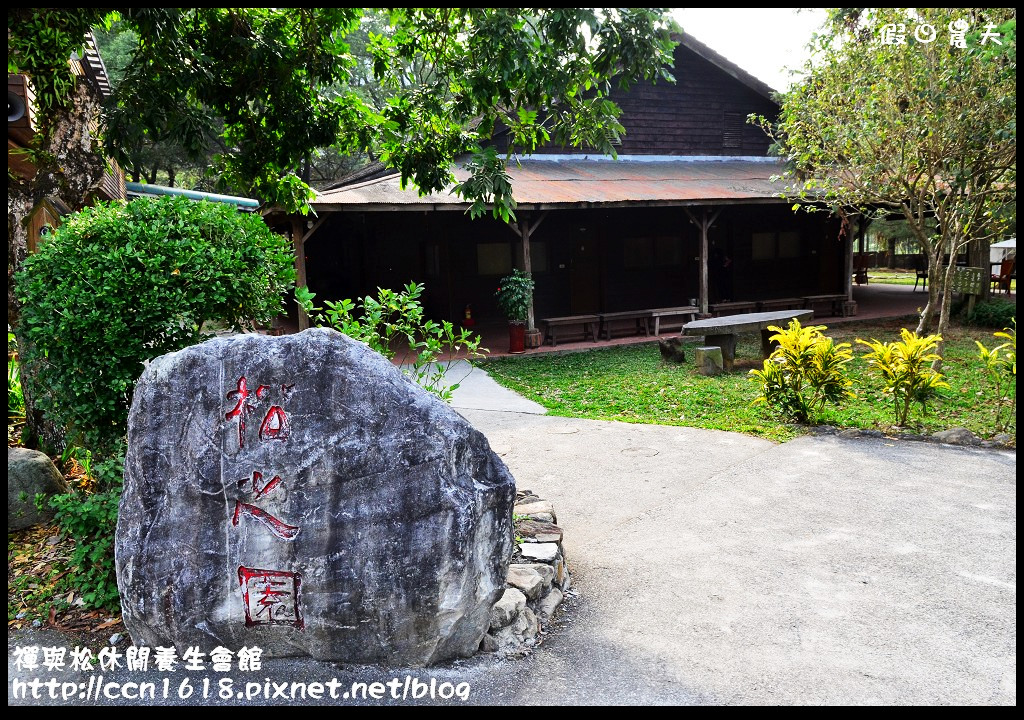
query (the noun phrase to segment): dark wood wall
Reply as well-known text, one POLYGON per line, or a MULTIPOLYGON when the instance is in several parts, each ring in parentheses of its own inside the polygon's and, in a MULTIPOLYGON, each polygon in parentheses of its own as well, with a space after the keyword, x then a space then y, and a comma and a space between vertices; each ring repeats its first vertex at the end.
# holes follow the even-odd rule
MULTIPOLYGON (((664 82, 635 84, 629 91, 613 90, 611 97, 623 111, 620 121, 627 130, 617 151, 621 154, 739 156, 766 156, 770 141, 761 129, 745 121, 751 112, 774 119, 779 109, 775 103, 750 88, 684 46, 678 45, 675 51, 674 84, 664 82)), ((550 144, 539 149, 537 153, 562 153, 583 151, 550 144)), ((496 143, 503 152, 507 148, 500 135, 496 143)))
MULTIPOLYGON (((308 283, 319 300, 363 297, 381 287, 399 288, 411 281, 426 283, 425 307, 432 318, 459 320, 469 303, 476 318, 484 321, 501 318, 493 296, 502 275, 520 262, 521 239, 507 226, 490 218, 471 220, 460 212, 398 212, 390 213, 336 213, 306 244, 308 283), (504 269, 493 261, 504 258, 504 269)), ((685 305, 698 296, 699 235, 682 207, 550 211, 533 236, 536 317, 685 305)), ((825 213, 793 213, 788 204, 760 204, 725 207, 709 232, 711 256, 709 270, 711 300, 755 300, 843 292, 843 244, 838 238, 838 223, 825 213), (731 260, 727 272, 722 266, 726 256, 731 260)))

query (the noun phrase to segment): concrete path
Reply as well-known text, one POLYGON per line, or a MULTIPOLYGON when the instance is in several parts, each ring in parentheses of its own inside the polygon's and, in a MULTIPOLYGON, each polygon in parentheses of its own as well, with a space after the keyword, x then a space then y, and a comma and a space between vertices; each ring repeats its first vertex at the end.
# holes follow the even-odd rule
POLYGON ((448 386, 459 384, 453 395, 452 406, 459 410, 485 410, 501 412, 536 414, 543 414, 547 412, 543 406, 499 385, 488 373, 464 360, 459 360, 452 363, 445 376, 448 386))
POLYGON ((845 704, 1016 703, 1015 564, 1015 454, 918 443, 826 437, 798 439, 782 445, 724 432, 466 411, 504 457, 520 485, 553 501, 566 534, 565 546, 581 597, 566 627, 530 660, 521 701, 607 702, 845 704))
MULTIPOLYGON (((520 488, 533 490, 555 503, 578 596, 568 602, 555 629, 533 655, 517 662, 482 656, 446 667, 413 671, 344 666, 296 659, 265 662, 261 671, 233 678, 239 690, 248 682, 384 682, 409 676, 423 683, 467 683, 470 704, 1016 704, 1016 646, 1015 453, 873 439, 802 438, 780 445, 734 433, 568 419, 512 410, 497 399, 491 409, 473 409, 473 383, 466 383, 460 411, 479 428, 510 467, 520 488)), ((53 644, 61 639, 35 633, 9 634, 9 703, 28 704, 11 696, 12 679, 47 675, 17 671, 10 662, 16 644, 53 644)), ((175 690, 186 674, 177 673, 165 704, 216 704, 219 676, 211 675, 214 691, 206 701, 176 699, 175 690)), ((273 698, 272 693, 232 704, 315 704, 311 701, 273 698)), ((141 679, 122 672, 105 674, 109 683, 141 679)), ((339 703, 392 704, 396 701, 349 699, 339 703)), ((161 683, 166 674, 151 672, 144 679, 161 683)), ((192 673, 196 688, 203 676, 192 673)))

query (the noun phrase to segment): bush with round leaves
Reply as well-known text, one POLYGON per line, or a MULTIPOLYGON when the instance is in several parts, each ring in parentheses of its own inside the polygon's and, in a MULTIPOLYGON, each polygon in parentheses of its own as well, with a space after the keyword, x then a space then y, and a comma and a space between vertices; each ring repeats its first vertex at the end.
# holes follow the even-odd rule
POLYGON ((179 350, 204 339, 203 324, 210 321, 238 330, 269 324, 282 312, 284 297, 294 283, 293 253, 287 240, 271 232, 257 214, 242 214, 230 205, 173 198, 96 205, 71 216, 28 258, 14 280, 22 307, 20 335, 28 342, 20 351, 34 386, 37 406, 68 431, 70 442, 87 447, 102 457, 116 453, 124 438, 133 391, 146 361, 165 353, 179 350))

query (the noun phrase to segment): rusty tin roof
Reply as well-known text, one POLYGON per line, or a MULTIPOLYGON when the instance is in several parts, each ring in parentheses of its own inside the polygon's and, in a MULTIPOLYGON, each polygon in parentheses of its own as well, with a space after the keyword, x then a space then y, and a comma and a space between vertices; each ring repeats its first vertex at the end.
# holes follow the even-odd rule
MULTIPOLYGON (((770 179, 783 171, 782 163, 773 158, 635 156, 618 158, 577 156, 534 156, 509 163, 507 170, 518 206, 526 208, 650 205, 701 205, 743 202, 784 202, 780 195, 786 183, 770 179)), ((313 205, 316 210, 420 210, 463 209, 468 206, 462 199, 446 191, 421 196, 414 187, 401 188, 399 176, 395 174, 318 193, 313 205)), ((468 173, 460 167, 455 170, 456 179, 462 181, 468 173)))

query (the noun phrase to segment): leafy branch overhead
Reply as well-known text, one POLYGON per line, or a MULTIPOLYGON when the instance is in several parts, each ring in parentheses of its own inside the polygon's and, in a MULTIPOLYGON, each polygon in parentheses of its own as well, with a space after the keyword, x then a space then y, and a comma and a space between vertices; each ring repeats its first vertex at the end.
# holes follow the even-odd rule
POLYGON ((104 117, 108 150, 124 165, 148 143, 172 142, 197 159, 208 151, 210 135, 221 136, 225 149, 214 160, 224 186, 291 208, 303 209, 312 192, 300 178, 302 164, 317 150, 332 146, 343 152, 364 152, 401 172, 402 178, 426 193, 449 188, 455 181, 451 164, 461 157, 476 156, 467 166, 473 179, 458 186, 477 214, 493 202, 496 216, 510 217, 512 201, 500 179, 505 165, 481 150, 496 133, 508 131, 508 148, 529 152, 548 140, 614 154, 614 142, 623 130, 617 120, 618 108, 607 98, 614 81, 623 86, 638 80, 671 79, 664 67, 671 61, 668 31, 660 9, 394 8, 371 16, 356 8, 131 8, 81 13, 79 20, 65 11, 20 11, 10 18, 9 71, 28 70, 45 88, 44 96, 60 103, 62 82, 71 82, 67 71, 68 41, 51 47, 43 63, 35 49, 57 32, 49 27, 51 18, 61 19, 59 37, 79 44, 87 27, 115 20, 138 36, 138 45, 104 117), (363 92, 367 61, 384 93, 363 92), (369 57, 359 58, 348 41, 358 34, 357 49, 369 57))

